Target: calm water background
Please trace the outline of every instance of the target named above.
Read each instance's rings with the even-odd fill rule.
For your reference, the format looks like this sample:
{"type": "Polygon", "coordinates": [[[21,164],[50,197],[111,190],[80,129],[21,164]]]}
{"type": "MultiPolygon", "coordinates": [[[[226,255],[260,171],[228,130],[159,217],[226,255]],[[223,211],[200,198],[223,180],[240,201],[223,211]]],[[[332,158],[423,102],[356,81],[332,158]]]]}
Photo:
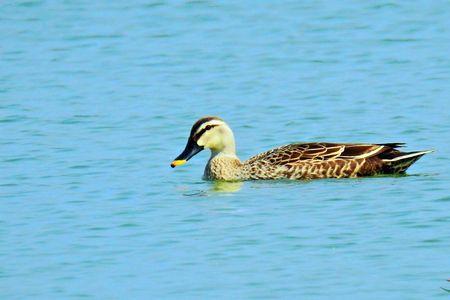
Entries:
{"type": "Polygon", "coordinates": [[[450,3],[445,1],[389,2],[367,3],[360,1],[269,2],[251,1],[194,1],[190,2],[104,1],[3,1],[0,10],[0,299],[58,299],[265,298],[448,299],[449,294],[439,288],[450,286],[450,213],[449,177],[450,149],[450,3]],[[296,141],[407,142],[411,150],[436,149],[409,170],[411,176],[301,182],[247,182],[239,186],[220,185],[200,180],[209,153],[201,153],[184,167],[171,170],[168,163],[183,149],[191,124],[202,115],[218,115],[227,120],[234,130],[241,159],[278,145],[296,141]]]}

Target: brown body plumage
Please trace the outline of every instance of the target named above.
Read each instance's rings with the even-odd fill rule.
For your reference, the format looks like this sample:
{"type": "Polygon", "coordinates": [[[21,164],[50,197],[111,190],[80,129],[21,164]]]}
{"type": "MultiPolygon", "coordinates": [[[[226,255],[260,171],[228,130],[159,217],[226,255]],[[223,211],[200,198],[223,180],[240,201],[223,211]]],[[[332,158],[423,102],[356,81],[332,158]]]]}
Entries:
{"type": "Polygon", "coordinates": [[[403,173],[407,168],[424,154],[415,155],[407,160],[392,161],[392,159],[408,154],[396,149],[402,144],[349,144],[327,143],[303,143],[301,144],[292,144],[280,147],[263,153],[249,159],[248,161],[244,162],[244,166],[247,166],[250,179],[268,179],[275,173],[279,178],[298,179],[335,178],[370,176],[380,174],[390,174],[403,173]]]}
{"type": "Polygon", "coordinates": [[[279,147],[257,155],[244,162],[240,161],[235,152],[234,138],[231,130],[224,121],[216,117],[208,117],[199,120],[194,124],[185,151],[172,163],[172,167],[183,163],[204,148],[210,148],[212,154],[205,169],[204,178],[215,180],[244,180],[267,179],[300,179],[360,177],[382,174],[399,174],[404,173],[406,169],[422,156],[431,151],[402,152],[397,149],[404,144],[399,143],[379,144],[352,144],[319,142],[291,144],[279,147]]]}

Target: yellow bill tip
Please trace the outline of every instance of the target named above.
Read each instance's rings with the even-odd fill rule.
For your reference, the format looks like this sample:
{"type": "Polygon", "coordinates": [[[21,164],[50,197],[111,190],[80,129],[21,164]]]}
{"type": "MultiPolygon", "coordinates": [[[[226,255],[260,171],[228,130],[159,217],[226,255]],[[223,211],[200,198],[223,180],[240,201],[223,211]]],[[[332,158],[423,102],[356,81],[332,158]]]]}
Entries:
{"type": "Polygon", "coordinates": [[[171,163],[171,167],[174,168],[174,167],[182,165],[186,163],[188,161],[184,160],[175,160],[171,163]]]}

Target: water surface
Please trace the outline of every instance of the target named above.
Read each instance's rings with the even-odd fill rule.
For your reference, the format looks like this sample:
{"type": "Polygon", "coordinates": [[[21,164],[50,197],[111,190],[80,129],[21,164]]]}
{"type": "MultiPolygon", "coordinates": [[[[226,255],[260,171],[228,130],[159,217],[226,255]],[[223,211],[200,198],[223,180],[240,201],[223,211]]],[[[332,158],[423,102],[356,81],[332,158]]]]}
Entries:
{"type": "Polygon", "coordinates": [[[257,1],[202,1],[174,2],[116,1],[109,3],[86,1],[5,1],[0,11],[0,129],[0,299],[150,299],[263,298],[446,299],[450,296],[441,287],[450,289],[449,229],[450,85],[450,3],[443,1],[405,3],[383,2],[376,4],[350,1],[302,3],[298,1],[264,3],[257,1]],[[414,165],[407,176],[297,182],[246,182],[240,185],[205,182],[200,179],[209,153],[202,152],[185,166],[172,170],[168,164],[183,149],[191,124],[202,115],[218,115],[225,119],[235,131],[239,155],[244,159],[275,146],[296,141],[361,142],[406,142],[410,150],[437,149],[414,165]]]}

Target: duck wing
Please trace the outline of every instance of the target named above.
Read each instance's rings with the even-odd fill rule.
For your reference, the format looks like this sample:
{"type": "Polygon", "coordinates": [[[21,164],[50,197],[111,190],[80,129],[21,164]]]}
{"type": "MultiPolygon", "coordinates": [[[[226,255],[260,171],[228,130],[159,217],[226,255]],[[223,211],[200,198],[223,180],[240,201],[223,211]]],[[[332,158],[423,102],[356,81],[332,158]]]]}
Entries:
{"type": "Polygon", "coordinates": [[[255,162],[260,162],[264,161],[269,164],[274,165],[282,165],[293,164],[308,161],[325,161],[339,158],[352,160],[354,159],[367,158],[379,155],[383,153],[399,152],[395,148],[401,147],[403,144],[399,143],[379,144],[346,144],[338,143],[317,142],[313,143],[300,143],[285,145],[262,153],[250,158],[246,163],[251,164],[255,162]]]}

